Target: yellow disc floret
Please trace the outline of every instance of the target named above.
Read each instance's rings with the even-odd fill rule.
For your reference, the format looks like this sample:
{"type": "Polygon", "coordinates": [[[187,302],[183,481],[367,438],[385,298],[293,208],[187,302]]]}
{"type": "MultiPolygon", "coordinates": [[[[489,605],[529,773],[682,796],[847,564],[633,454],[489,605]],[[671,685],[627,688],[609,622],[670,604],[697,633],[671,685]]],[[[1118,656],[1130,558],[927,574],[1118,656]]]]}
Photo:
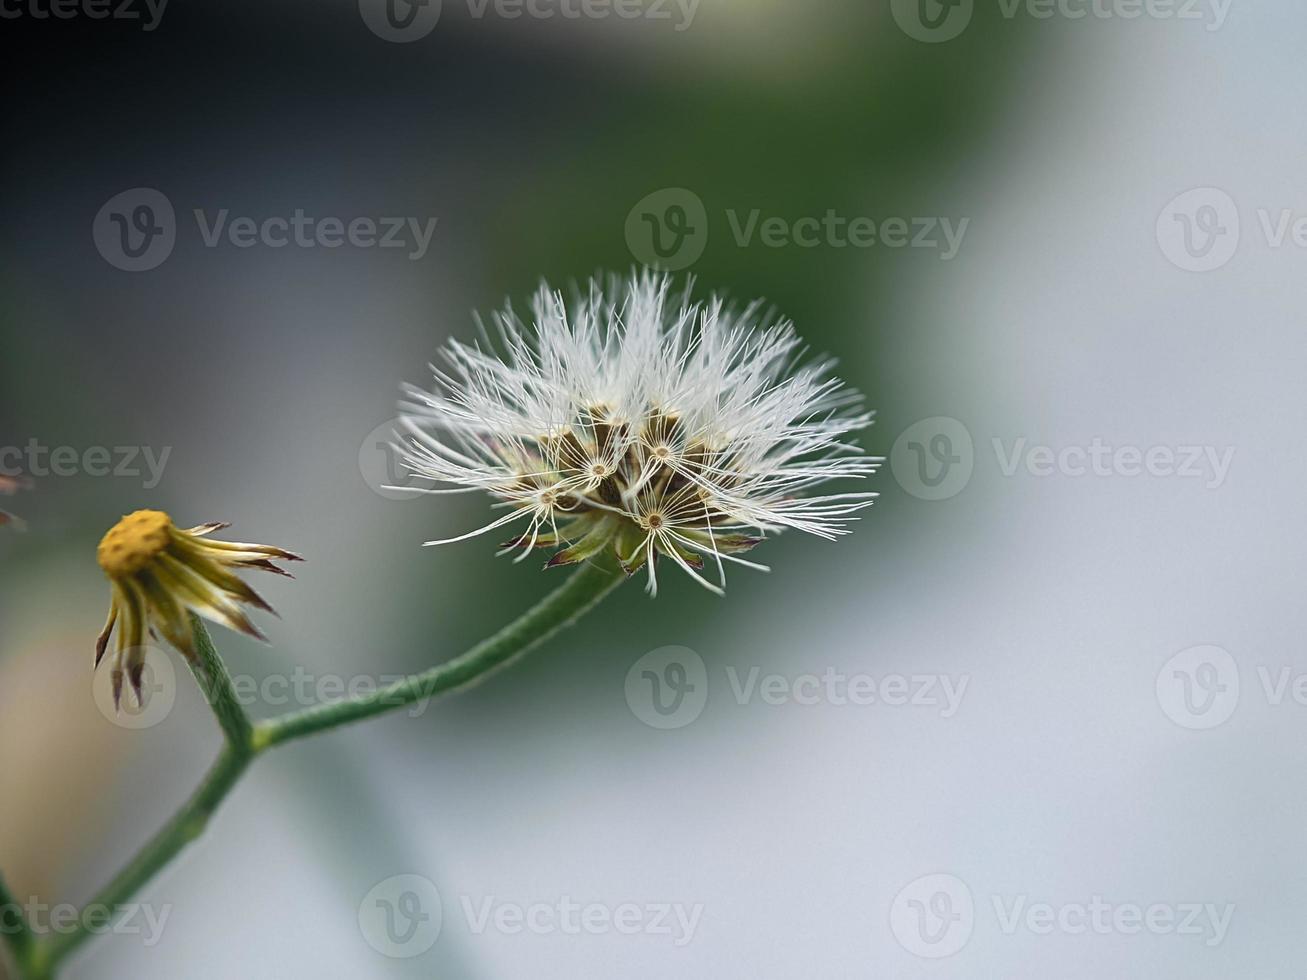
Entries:
{"type": "Polygon", "coordinates": [[[100,566],[111,579],[123,579],[137,574],[165,551],[171,539],[172,521],[166,513],[153,510],[140,510],[126,516],[105,535],[97,549],[97,559],[100,566]]]}

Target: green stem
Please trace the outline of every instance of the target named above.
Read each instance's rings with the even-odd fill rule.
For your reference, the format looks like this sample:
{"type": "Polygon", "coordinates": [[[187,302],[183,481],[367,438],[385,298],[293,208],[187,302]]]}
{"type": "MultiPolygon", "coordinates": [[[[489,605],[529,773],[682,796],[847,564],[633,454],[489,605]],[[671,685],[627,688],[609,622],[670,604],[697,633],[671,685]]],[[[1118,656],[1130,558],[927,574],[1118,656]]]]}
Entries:
{"type": "MultiPolygon", "coordinates": [[[[254,757],[249,751],[239,751],[227,745],[199,788],[189,800],[88,905],[107,908],[111,917],[116,917],[121,906],[125,904],[188,844],[202,835],[210,818],[238,781],[254,757]]],[[[57,934],[49,941],[38,945],[31,959],[33,971],[37,976],[53,976],[55,967],[93,935],[79,924],[74,930],[57,934]]]]}
{"type": "Polygon", "coordinates": [[[582,566],[566,583],[509,625],[460,656],[417,675],[410,676],[367,695],[321,705],[266,721],[255,727],[254,740],[256,751],[391,711],[414,702],[470,686],[518,658],[593,607],[626,577],[623,572],[588,563],[582,566]]]}
{"type": "MultiPolygon", "coordinates": [[[[315,707],[253,726],[236,697],[230,677],[199,619],[193,619],[199,664],[192,667],[227,739],[222,753],[195,794],[88,905],[108,907],[111,917],[206,828],[210,818],[257,756],[276,745],[364,719],[426,698],[471,686],[539,644],[587,612],[623,580],[624,574],[613,568],[584,564],[568,581],[508,626],[460,656],[369,695],[315,707]]],[[[37,980],[53,976],[60,963],[92,935],[79,924],[74,930],[28,946],[25,958],[28,977],[37,980]]]]}
{"type": "Polygon", "coordinates": [[[24,915],[23,907],[15,898],[9,889],[2,874],[0,874],[0,932],[9,946],[17,966],[25,964],[34,939],[24,915]]]}
{"type": "Polygon", "coordinates": [[[192,612],[191,621],[198,663],[187,659],[193,673],[231,746],[249,750],[253,726],[236,693],[227,667],[219,655],[202,620],[192,612]]]}

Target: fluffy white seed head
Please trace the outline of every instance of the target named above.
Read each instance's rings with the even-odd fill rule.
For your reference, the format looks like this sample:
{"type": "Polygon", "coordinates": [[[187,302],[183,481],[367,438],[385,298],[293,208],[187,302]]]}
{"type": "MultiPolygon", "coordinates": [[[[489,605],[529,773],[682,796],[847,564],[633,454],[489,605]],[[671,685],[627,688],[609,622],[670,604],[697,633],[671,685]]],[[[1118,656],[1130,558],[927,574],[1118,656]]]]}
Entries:
{"type": "Polygon", "coordinates": [[[879,462],[845,440],[849,433],[870,424],[859,395],[830,375],[833,360],[808,361],[791,324],[766,313],[759,302],[737,309],[714,297],[703,303],[689,301],[690,284],[674,295],[669,277],[646,272],[625,279],[593,280],[570,301],[542,285],[525,321],[509,306],[481,326],[481,341],[471,346],[452,340],[442,350],[431,390],[407,386],[398,451],[410,472],[445,486],[428,492],[486,491],[507,513],[456,542],[520,520],[525,522],[504,549],[560,548],[548,565],[576,563],[612,550],[630,574],[647,566],[650,591],[656,591],[658,558],[671,559],[706,587],[721,591],[702,574],[707,557],[724,585],[724,559],[764,569],[738,557],[770,533],[790,527],[830,539],[846,533],[856,511],[871,504],[874,493],[811,494],[829,480],[870,475],[879,462]]]}

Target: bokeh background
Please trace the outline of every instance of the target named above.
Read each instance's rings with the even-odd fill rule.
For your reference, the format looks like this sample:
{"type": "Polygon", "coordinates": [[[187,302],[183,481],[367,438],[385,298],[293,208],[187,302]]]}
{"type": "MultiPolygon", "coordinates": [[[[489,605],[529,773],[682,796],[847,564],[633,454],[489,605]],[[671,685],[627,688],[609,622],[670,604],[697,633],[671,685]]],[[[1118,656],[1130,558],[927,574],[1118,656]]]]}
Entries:
{"type": "Polygon", "coordinates": [[[1301,841],[1304,637],[1303,276],[1307,255],[1282,217],[1306,214],[1303,42],[1307,11],[1287,0],[1167,7],[1044,5],[710,0],[657,17],[508,17],[455,0],[394,41],[369,0],[168,4],[150,31],[141,20],[39,17],[40,2],[6,12],[5,203],[0,239],[0,447],[139,447],[168,456],[162,476],[44,475],[0,504],[27,524],[0,527],[0,868],[17,896],[83,904],[188,794],[217,750],[219,733],[183,671],[148,727],[126,728],[96,705],[89,661],[108,601],[93,546],[122,512],[158,506],[185,522],[232,519],[237,538],[283,544],[308,556],[296,582],[261,582],[284,618],[270,623],[271,649],[225,634],[219,645],[238,675],[368,678],[420,669],[461,650],[553,587],[557,574],[495,558],[488,541],[421,549],[486,517],[486,503],[465,497],[392,499],[381,449],[402,381],[421,382],[441,340],[472,333],[471,311],[643,260],[637,204],[668,189],[705,209],[689,242],[698,290],[772,301],[878,410],[866,447],[893,460],[873,482],[882,495],[851,537],[834,544],[784,537],[757,554],[773,573],[736,572],[724,601],[669,573],[653,602],[632,583],[574,631],[468,695],[282,749],[259,762],[194,848],[140,896],[169,917],[157,944],[124,933],[92,941],[68,967],[68,977],[991,977],[1295,978],[1307,949],[1301,841]],[[213,215],[436,218],[429,250],[205,245],[193,210],[213,215]],[[569,901],[702,906],[693,936],[479,929],[468,909],[569,901]],[[740,243],[730,222],[759,216],[967,220],[961,248],[740,243]],[[927,677],[965,691],[955,711],[926,704],[739,703],[732,681],[763,674],[927,677]],[[1014,447],[1091,447],[1197,447],[1235,454],[1225,477],[1004,472],[1014,447]],[[158,190],[175,209],[175,247],[153,269],[122,271],[97,246],[92,227],[106,202],[137,187],[158,190]],[[1006,926],[1014,907],[1089,905],[1234,906],[1223,932],[1006,926]],[[626,693],[627,673],[644,654],[673,645],[704,663],[707,701],[692,722],[651,728],[626,693]],[[420,875],[440,892],[444,925],[431,948],[398,957],[359,913],[394,875],[420,875]]]}

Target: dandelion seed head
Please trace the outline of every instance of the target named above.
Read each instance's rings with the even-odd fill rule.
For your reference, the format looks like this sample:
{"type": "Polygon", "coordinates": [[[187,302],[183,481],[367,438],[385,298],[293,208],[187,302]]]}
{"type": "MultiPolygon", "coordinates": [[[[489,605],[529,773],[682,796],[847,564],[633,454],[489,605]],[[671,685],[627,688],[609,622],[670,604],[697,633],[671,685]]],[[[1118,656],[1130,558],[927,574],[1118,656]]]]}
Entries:
{"type": "Polygon", "coordinates": [[[831,375],[832,360],[809,360],[791,324],[765,311],[759,302],[736,308],[715,297],[695,303],[666,276],[644,271],[623,279],[593,280],[569,299],[542,285],[524,319],[509,306],[483,323],[475,345],[451,340],[441,352],[431,388],[407,387],[400,432],[403,464],[414,474],[445,486],[430,491],[483,490],[508,511],[484,527],[438,545],[526,522],[504,550],[557,549],[547,566],[589,561],[611,552],[630,573],[646,568],[652,592],[659,560],[670,560],[714,591],[724,582],[723,559],[762,568],[735,557],[787,527],[828,538],[840,537],[875,493],[812,493],[830,480],[870,476],[881,460],[867,456],[846,438],[871,422],[858,395],[831,375]],[[698,574],[710,559],[719,581],[715,584],[698,574]]]}

